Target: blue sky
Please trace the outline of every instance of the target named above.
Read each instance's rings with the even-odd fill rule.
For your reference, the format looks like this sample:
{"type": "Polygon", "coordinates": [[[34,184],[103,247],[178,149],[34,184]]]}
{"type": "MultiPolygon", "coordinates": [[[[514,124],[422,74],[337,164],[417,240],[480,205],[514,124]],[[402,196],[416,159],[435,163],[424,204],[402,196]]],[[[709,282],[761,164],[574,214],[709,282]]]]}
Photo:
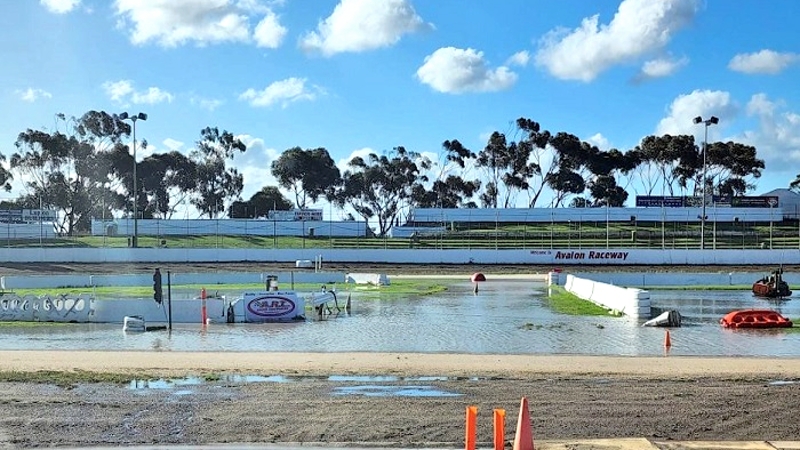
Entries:
{"type": "MultiPolygon", "coordinates": [[[[150,143],[138,156],[175,149],[189,152],[205,126],[216,126],[240,136],[250,148],[234,162],[245,175],[244,200],[265,185],[274,185],[269,165],[284,149],[326,147],[342,169],[353,155],[387,151],[399,146],[437,158],[444,140],[457,139],[477,152],[493,130],[514,134],[512,124],[519,116],[533,119],[552,132],[566,131],[606,149],[628,150],[649,134],[694,134],[701,142],[704,127],[692,124],[694,116],[719,116],[720,124],[709,128],[709,140],[733,140],[755,146],[767,167],[754,194],[789,185],[800,171],[800,33],[796,26],[800,3],[795,0],[601,0],[597,1],[477,0],[29,0],[3,2],[0,26],[4,65],[0,73],[0,91],[4,112],[0,125],[0,153],[11,156],[17,134],[28,128],[53,129],[55,113],[79,116],[89,110],[147,112],[149,120],[137,124],[137,137],[150,143]]],[[[627,187],[632,199],[643,190],[634,178],[627,187]]],[[[523,194],[517,202],[528,204],[523,194]]]]}

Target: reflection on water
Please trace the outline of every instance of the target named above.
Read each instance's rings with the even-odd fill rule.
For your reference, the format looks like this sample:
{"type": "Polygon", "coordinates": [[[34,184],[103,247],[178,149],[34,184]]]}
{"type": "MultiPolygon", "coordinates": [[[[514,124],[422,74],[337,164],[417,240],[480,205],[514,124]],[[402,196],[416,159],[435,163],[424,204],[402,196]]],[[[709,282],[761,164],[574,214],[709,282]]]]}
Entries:
{"type": "MultiPolygon", "coordinates": [[[[467,281],[454,283],[448,291],[426,298],[381,300],[367,298],[369,294],[353,293],[352,315],[341,314],[330,319],[282,324],[212,324],[205,328],[198,324],[176,324],[172,332],[123,333],[121,324],[11,325],[0,327],[0,349],[128,350],[177,351],[399,352],[450,353],[644,355],[663,355],[664,329],[641,327],[641,321],[615,317],[577,317],[558,314],[544,305],[545,287],[540,281],[514,281],[483,282],[477,295],[472,292],[472,284],[467,281]]],[[[717,321],[730,310],[756,307],[774,309],[794,320],[800,319],[800,299],[777,302],[757,299],[746,291],[651,291],[653,308],[678,310],[683,317],[684,327],[671,329],[671,355],[800,356],[800,333],[783,330],[726,330],[717,321]]]]}

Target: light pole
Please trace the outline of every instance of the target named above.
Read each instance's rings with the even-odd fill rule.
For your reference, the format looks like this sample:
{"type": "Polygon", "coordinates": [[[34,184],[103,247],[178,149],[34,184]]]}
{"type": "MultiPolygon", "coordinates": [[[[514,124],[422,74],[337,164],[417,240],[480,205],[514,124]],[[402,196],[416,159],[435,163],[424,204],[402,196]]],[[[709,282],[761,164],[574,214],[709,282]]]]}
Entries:
{"type": "Polygon", "coordinates": [[[131,245],[134,248],[138,247],[138,218],[137,195],[137,168],[136,145],[136,124],[137,120],[147,120],[147,114],[140,112],[134,115],[129,115],[126,111],[117,116],[122,120],[132,120],[133,142],[133,191],[132,198],[133,210],[134,230],[131,245]]]}
{"type": "Polygon", "coordinates": [[[706,221],[706,184],[707,156],[706,158],[707,151],[708,127],[713,124],[717,124],[720,120],[715,116],[711,116],[708,120],[703,120],[701,116],[698,116],[693,119],[694,124],[704,123],[703,158],[702,185],[702,202],[701,225],[700,248],[704,250],[705,223],[706,221]]]}

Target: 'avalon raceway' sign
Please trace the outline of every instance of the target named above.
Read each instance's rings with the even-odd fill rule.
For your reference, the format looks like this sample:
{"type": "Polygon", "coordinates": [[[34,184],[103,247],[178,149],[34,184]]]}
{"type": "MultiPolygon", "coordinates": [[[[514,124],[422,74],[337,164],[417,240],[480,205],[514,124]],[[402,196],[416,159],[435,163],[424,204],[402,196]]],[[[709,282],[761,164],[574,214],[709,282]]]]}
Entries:
{"type": "Polygon", "coordinates": [[[626,261],[630,252],[624,251],[599,251],[601,250],[593,251],[555,251],[554,260],[619,260],[626,261]]]}

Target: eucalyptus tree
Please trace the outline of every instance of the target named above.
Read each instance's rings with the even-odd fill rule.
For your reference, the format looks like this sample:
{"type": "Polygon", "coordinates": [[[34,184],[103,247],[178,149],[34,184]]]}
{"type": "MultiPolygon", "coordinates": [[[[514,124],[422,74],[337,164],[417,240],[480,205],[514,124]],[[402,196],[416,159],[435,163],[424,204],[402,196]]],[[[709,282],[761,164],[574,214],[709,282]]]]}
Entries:
{"type": "Polygon", "coordinates": [[[757,151],[755,147],[731,141],[708,143],[704,169],[703,147],[697,145],[693,136],[683,135],[646,136],[636,148],[641,158],[641,163],[636,169],[642,179],[647,182],[646,189],[648,193],[654,192],[660,180],[666,195],[676,195],[676,188],[696,196],[702,194],[704,184],[707,191],[722,195],[742,195],[754,188],[753,179],[760,178],[762,171],[765,167],[764,161],[757,157],[757,151]],[[652,178],[646,174],[658,174],[652,178]],[[706,179],[702,180],[705,172],[706,179]]]}
{"type": "Polygon", "coordinates": [[[207,127],[201,130],[201,138],[197,143],[197,148],[190,153],[190,158],[196,165],[196,186],[190,201],[202,215],[206,215],[210,218],[215,218],[225,210],[225,204],[239,197],[243,188],[243,177],[235,167],[228,167],[225,161],[232,161],[235,155],[246,151],[247,146],[230,132],[216,128],[207,127]]]}
{"type": "Polygon", "coordinates": [[[425,208],[477,208],[476,202],[470,199],[480,190],[481,184],[480,180],[465,181],[460,176],[454,175],[448,175],[444,180],[435,180],[429,188],[419,184],[415,184],[412,194],[413,201],[415,206],[425,208]]]}
{"type": "Polygon", "coordinates": [[[280,186],[294,193],[296,207],[303,210],[309,206],[309,200],[315,204],[322,195],[329,200],[333,199],[336,186],[340,183],[341,175],[339,170],[326,148],[304,149],[293,147],[283,152],[278,159],[272,162],[271,171],[278,181],[280,186]]]}
{"type": "Polygon", "coordinates": [[[437,173],[431,177],[432,179],[429,185],[416,184],[412,195],[413,203],[415,207],[431,208],[435,207],[442,208],[476,208],[477,204],[471,199],[480,190],[481,184],[480,179],[468,180],[463,179],[467,172],[467,160],[474,160],[476,156],[474,152],[465,147],[457,140],[448,140],[443,142],[442,146],[444,153],[436,165],[439,169],[437,173]]]}
{"type": "Polygon", "coordinates": [[[586,180],[582,173],[586,166],[586,159],[592,147],[582,141],[576,136],[562,131],[549,138],[548,144],[554,151],[553,158],[555,169],[546,176],[546,183],[555,193],[552,203],[553,207],[561,206],[569,195],[583,193],[586,188],[586,180]]]}
{"type": "Polygon", "coordinates": [[[552,136],[550,132],[542,129],[540,124],[530,119],[521,117],[516,120],[517,129],[523,134],[517,145],[520,150],[517,161],[519,165],[525,160],[525,169],[518,172],[527,176],[526,183],[530,198],[529,207],[535,207],[543,191],[548,185],[548,181],[553,173],[557,171],[557,160],[553,156],[552,148],[548,146],[552,136]]]}
{"type": "Polygon", "coordinates": [[[640,158],[640,163],[635,169],[648,195],[658,192],[671,196],[676,194],[676,188],[685,191],[688,187],[688,181],[695,179],[701,159],[693,136],[685,135],[664,135],[660,136],[645,136],[635,148],[640,158]]]}
{"type": "MultiPolygon", "coordinates": [[[[71,235],[78,231],[88,231],[92,217],[100,217],[107,206],[105,199],[110,199],[114,202],[122,202],[121,196],[115,192],[115,181],[113,174],[111,153],[125,149],[121,138],[130,134],[130,126],[115,116],[102,111],[89,111],[79,118],[68,118],[63,114],[56,114],[56,130],[50,131],[28,129],[19,134],[15,143],[17,150],[10,158],[10,171],[23,181],[25,191],[22,195],[32,199],[36,198],[42,207],[55,209],[59,212],[56,227],[60,233],[71,235]]],[[[124,203],[116,205],[124,208],[124,203]]]]}
{"type": "Polygon", "coordinates": [[[340,207],[349,206],[367,222],[374,217],[378,225],[378,234],[382,236],[386,234],[398,218],[400,213],[410,205],[413,194],[418,187],[428,181],[425,171],[430,170],[431,164],[428,159],[415,152],[408,151],[403,146],[394,148],[389,155],[370,154],[365,158],[358,156],[350,160],[348,164],[349,169],[344,172],[341,186],[336,195],[335,200],[340,207]]]}
{"type": "Polygon", "coordinates": [[[11,172],[7,171],[5,167],[6,157],[0,152],[0,163],[4,163],[0,165],[0,188],[8,192],[12,191],[11,181],[13,180],[13,176],[11,172]]]}
{"type": "Polygon", "coordinates": [[[707,182],[713,193],[725,196],[738,196],[743,195],[755,188],[753,180],[761,177],[765,164],[762,159],[757,158],[757,151],[755,147],[734,142],[716,142],[708,145],[706,167],[707,182]]]}
{"type": "Polygon", "coordinates": [[[248,201],[234,201],[229,210],[229,217],[234,218],[257,218],[268,217],[270,211],[277,210],[288,210],[292,209],[293,203],[282,194],[277,186],[264,186],[261,190],[252,195],[248,201]]]}
{"type": "Polygon", "coordinates": [[[138,210],[143,212],[143,218],[149,218],[158,217],[170,219],[176,211],[177,207],[189,199],[196,185],[197,163],[178,151],[172,151],[167,153],[160,153],[149,156],[140,163],[140,172],[141,193],[146,203],[138,210]]]}
{"type": "Polygon", "coordinates": [[[635,149],[625,153],[613,148],[604,152],[593,146],[589,146],[585,155],[585,164],[591,174],[591,179],[586,184],[597,206],[612,206],[619,207],[623,206],[629,195],[624,186],[620,186],[617,179],[617,175],[626,175],[640,164],[639,152],[635,149]]]}
{"type": "Polygon", "coordinates": [[[516,193],[527,191],[529,187],[528,180],[535,172],[536,168],[528,161],[532,148],[527,141],[521,145],[516,142],[508,142],[506,135],[496,131],[489,138],[486,146],[477,154],[476,165],[484,169],[489,180],[486,185],[486,191],[482,196],[482,202],[486,207],[495,208],[500,207],[501,183],[505,188],[502,200],[502,208],[508,208],[513,206],[516,193]]]}

